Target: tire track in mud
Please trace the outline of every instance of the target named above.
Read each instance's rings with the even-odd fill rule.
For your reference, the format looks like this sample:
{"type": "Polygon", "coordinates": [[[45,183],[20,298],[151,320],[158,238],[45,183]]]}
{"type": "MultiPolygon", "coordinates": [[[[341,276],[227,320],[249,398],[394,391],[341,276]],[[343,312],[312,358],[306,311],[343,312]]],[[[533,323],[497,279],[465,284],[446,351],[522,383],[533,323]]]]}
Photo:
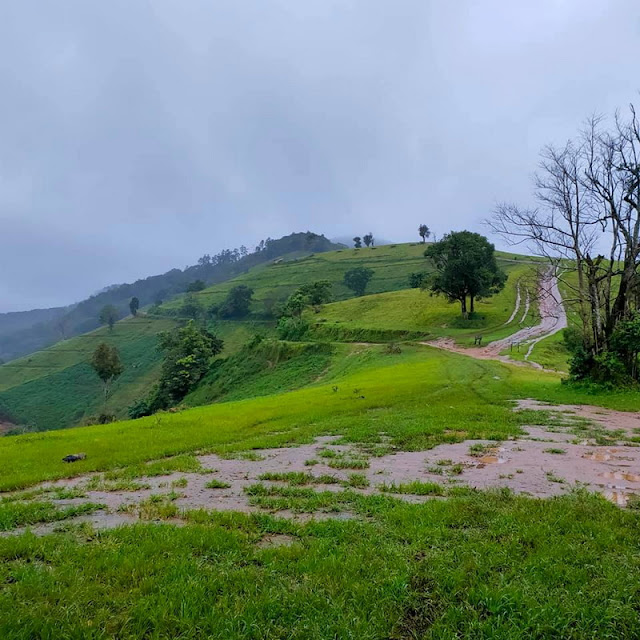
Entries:
{"type": "MultiPolygon", "coordinates": [[[[520,365],[529,365],[542,370],[542,366],[529,360],[530,355],[535,345],[542,340],[555,334],[567,327],[567,317],[558,285],[558,280],[554,270],[550,268],[541,277],[538,289],[540,322],[533,326],[521,329],[507,337],[490,343],[484,347],[465,348],[457,345],[453,339],[443,338],[433,341],[420,342],[426,345],[466,355],[478,359],[490,359],[520,365]],[[517,344],[525,344],[529,345],[524,362],[514,360],[507,356],[501,356],[501,352],[517,344]]],[[[521,295],[518,289],[518,301],[521,295]]]]}

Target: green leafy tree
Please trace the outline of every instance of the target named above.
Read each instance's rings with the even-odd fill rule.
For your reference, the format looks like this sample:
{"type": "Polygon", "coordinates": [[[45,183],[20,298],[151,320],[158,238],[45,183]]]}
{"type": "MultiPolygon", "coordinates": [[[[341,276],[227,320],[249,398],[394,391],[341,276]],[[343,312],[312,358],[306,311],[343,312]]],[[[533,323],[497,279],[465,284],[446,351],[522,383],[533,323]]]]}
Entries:
{"type": "Polygon", "coordinates": [[[91,366],[103,383],[104,401],[105,409],[112,382],[118,378],[124,370],[117,348],[104,342],[99,344],[94,352],[90,362],[91,366]]]}
{"type": "Polygon", "coordinates": [[[112,331],[114,326],[117,321],[119,316],[117,308],[113,305],[109,304],[104,306],[101,310],[99,315],[99,319],[100,323],[104,325],[108,325],[110,331],[112,331]]]}
{"type": "Polygon", "coordinates": [[[361,248],[362,244],[362,238],[358,236],[357,236],[353,238],[354,246],[357,249],[361,248]]]}
{"type": "Polygon", "coordinates": [[[316,308],[331,301],[332,299],[332,283],[326,280],[322,280],[301,286],[297,291],[307,298],[308,304],[316,308]]]}
{"type": "Polygon", "coordinates": [[[196,320],[202,316],[204,312],[203,306],[195,296],[191,294],[187,294],[184,299],[179,311],[180,316],[188,318],[192,320],[196,320]]]}
{"type": "Polygon", "coordinates": [[[308,298],[299,289],[289,297],[283,308],[283,315],[296,318],[300,318],[304,310],[308,304],[308,298]]]}
{"type": "Polygon", "coordinates": [[[245,285],[239,285],[231,289],[223,303],[220,305],[218,313],[222,318],[241,318],[247,316],[249,313],[254,291],[245,285]]]}
{"type": "Polygon", "coordinates": [[[451,302],[460,301],[462,316],[467,318],[468,312],[474,313],[474,300],[488,297],[498,292],[504,287],[507,277],[497,264],[494,246],[483,235],[467,231],[449,233],[441,240],[433,244],[425,250],[425,255],[435,267],[435,272],[428,287],[433,294],[444,295],[451,302]],[[467,308],[467,298],[471,302],[467,308]]]}
{"type": "Polygon", "coordinates": [[[134,296],[131,300],[129,304],[130,311],[133,316],[136,317],[140,306],[140,303],[138,298],[134,296]]]}
{"type": "Polygon", "coordinates": [[[634,380],[638,380],[638,356],[640,352],[640,312],[634,312],[627,318],[618,323],[611,339],[611,348],[624,365],[625,371],[634,380]]]}
{"type": "Polygon", "coordinates": [[[427,281],[428,275],[426,272],[414,272],[409,275],[409,284],[411,288],[419,288],[423,287],[423,284],[427,281]]]}
{"type": "Polygon", "coordinates": [[[150,412],[169,407],[181,401],[188,392],[192,390],[208,370],[213,357],[221,352],[224,346],[223,341],[205,329],[197,326],[194,321],[189,321],[186,326],[169,332],[162,332],[159,337],[159,349],[164,352],[164,357],[160,380],[153,394],[148,406],[150,412]]]}
{"type": "Polygon", "coordinates": [[[199,279],[188,284],[186,290],[187,292],[192,293],[198,292],[204,290],[206,286],[205,282],[199,279]]]}
{"type": "Polygon", "coordinates": [[[346,272],[343,279],[344,284],[358,296],[364,295],[366,288],[374,273],[374,271],[368,268],[362,267],[356,267],[346,272]]]}
{"type": "Polygon", "coordinates": [[[373,246],[374,242],[374,238],[372,233],[370,231],[369,233],[364,235],[362,239],[364,243],[367,247],[373,246]]]}
{"type": "Polygon", "coordinates": [[[428,226],[424,224],[420,224],[422,225],[419,225],[418,232],[422,240],[422,244],[423,242],[424,244],[431,234],[430,230],[428,226]]]}

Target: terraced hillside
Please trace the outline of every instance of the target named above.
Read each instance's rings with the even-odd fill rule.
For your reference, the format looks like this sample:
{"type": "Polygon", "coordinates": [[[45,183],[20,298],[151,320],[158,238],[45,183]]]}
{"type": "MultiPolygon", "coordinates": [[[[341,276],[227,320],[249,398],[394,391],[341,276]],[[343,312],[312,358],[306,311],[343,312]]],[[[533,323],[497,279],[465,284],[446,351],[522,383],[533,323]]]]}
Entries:
{"type": "Polygon", "coordinates": [[[0,407],[14,422],[27,425],[35,425],[40,429],[56,429],[79,423],[101,412],[102,385],[88,363],[98,343],[105,342],[118,348],[125,368],[124,373],[113,385],[113,390],[106,409],[121,417],[126,415],[126,407],[150,386],[155,380],[160,362],[160,357],[155,347],[158,333],[176,325],[172,320],[140,316],[117,323],[112,331],[104,328],[59,343],[47,349],[0,366],[0,407]]]}
{"type": "MultiPolygon", "coordinates": [[[[414,243],[355,250],[349,249],[284,259],[255,267],[240,276],[196,294],[205,306],[222,300],[232,286],[245,283],[255,291],[252,313],[247,321],[222,321],[210,324],[209,328],[225,341],[224,359],[236,353],[256,334],[273,335],[275,321],[265,318],[265,300],[281,300],[302,284],[320,280],[332,281],[334,298],[345,301],[328,305],[322,313],[311,318],[315,325],[315,339],[327,341],[361,340],[377,341],[450,335],[466,341],[479,332],[492,336],[511,330],[501,327],[513,308],[517,284],[525,275],[530,266],[524,258],[501,254],[501,264],[510,276],[502,294],[478,303],[478,316],[473,322],[460,322],[458,306],[416,290],[407,289],[410,273],[426,270],[423,244],[414,243]],[[353,293],[342,284],[344,273],[355,266],[367,266],[375,271],[365,297],[353,299],[353,293]]],[[[114,387],[106,410],[118,417],[126,417],[128,407],[146,394],[158,377],[160,357],[155,348],[157,333],[173,326],[182,302],[180,298],[160,307],[161,316],[144,315],[117,323],[113,332],[101,329],[67,341],[0,367],[0,412],[14,422],[42,429],[54,429],[79,424],[100,412],[101,385],[87,363],[99,341],[111,342],[121,350],[126,370],[114,387]]],[[[218,379],[213,388],[203,390],[190,396],[189,403],[207,402],[233,396],[218,379]]],[[[283,374],[294,389],[310,380],[283,374]]],[[[531,307],[531,322],[535,316],[535,306],[531,307]]]]}
{"type": "MultiPolygon", "coordinates": [[[[318,280],[329,280],[333,286],[333,295],[336,300],[343,300],[353,297],[353,293],[343,283],[344,272],[356,267],[366,267],[374,270],[374,274],[366,290],[366,295],[408,289],[410,273],[429,271],[424,255],[425,245],[418,243],[409,243],[368,248],[340,250],[317,254],[296,259],[278,261],[257,267],[233,279],[206,289],[195,294],[205,306],[221,302],[232,287],[243,284],[255,289],[253,313],[264,313],[264,301],[268,299],[283,300],[299,286],[318,280]]],[[[497,253],[502,267],[510,270],[513,265],[521,265],[527,258],[505,254],[497,253]]],[[[181,303],[177,300],[164,305],[164,309],[177,309],[181,303]]]]}
{"type": "Polygon", "coordinates": [[[419,289],[408,289],[359,297],[326,305],[318,314],[309,314],[308,319],[313,322],[321,335],[353,336],[397,331],[423,333],[433,337],[448,336],[465,343],[472,342],[476,335],[482,335],[484,340],[494,340],[514,332],[514,327],[534,324],[537,320],[537,305],[535,301],[510,321],[516,302],[518,283],[528,283],[531,278],[531,264],[503,260],[501,265],[508,275],[507,285],[499,294],[476,302],[476,317],[470,321],[461,318],[458,304],[450,304],[444,297],[432,296],[419,289]]]}

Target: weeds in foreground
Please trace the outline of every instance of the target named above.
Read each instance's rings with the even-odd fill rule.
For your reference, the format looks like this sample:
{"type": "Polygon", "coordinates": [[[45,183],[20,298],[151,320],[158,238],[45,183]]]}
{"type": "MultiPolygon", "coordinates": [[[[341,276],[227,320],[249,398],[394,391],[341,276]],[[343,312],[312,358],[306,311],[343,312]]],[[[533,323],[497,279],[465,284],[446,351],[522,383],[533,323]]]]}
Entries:
{"type": "MultiPolygon", "coordinates": [[[[636,591],[640,562],[637,552],[638,512],[618,508],[584,491],[549,500],[531,499],[502,491],[466,493],[446,500],[429,500],[417,506],[393,498],[346,492],[322,498],[314,505],[345,512],[353,519],[310,522],[304,525],[263,514],[250,515],[199,510],[182,513],[186,527],[141,523],[95,534],[88,528],[64,526],[65,533],[39,538],[31,535],[0,539],[0,633],[3,638],[76,637],[79,630],[100,629],[104,637],[139,638],[152,626],[158,638],[190,637],[195,627],[202,636],[220,636],[220,629],[260,629],[263,637],[342,638],[460,637],[497,638],[551,637],[578,640],[609,637],[631,640],[640,636],[636,591]],[[296,546],[260,547],[262,538],[280,534],[295,537],[296,546]],[[210,594],[224,594],[212,606],[210,594]],[[52,597],[64,605],[51,607],[52,597]]],[[[316,499],[298,486],[279,498],[302,509],[316,499]]],[[[223,632],[225,637],[242,638],[247,634],[223,632]]],[[[263,498],[276,501],[278,495],[271,493],[263,498]]]]}
{"type": "Polygon", "coordinates": [[[11,502],[4,504],[0,504],[0,531],[8,531],[17,527],[42,523],[54,522],[92,513],[105,508],[103,504],[88,503],[60,508],[50,502],[11,502]]]}
{"type": "Polygon", "coordinates": [[[211,489],[223,489],[230,488],[231,484],[214,478],[206,483],[204,487],[211,489]]]}

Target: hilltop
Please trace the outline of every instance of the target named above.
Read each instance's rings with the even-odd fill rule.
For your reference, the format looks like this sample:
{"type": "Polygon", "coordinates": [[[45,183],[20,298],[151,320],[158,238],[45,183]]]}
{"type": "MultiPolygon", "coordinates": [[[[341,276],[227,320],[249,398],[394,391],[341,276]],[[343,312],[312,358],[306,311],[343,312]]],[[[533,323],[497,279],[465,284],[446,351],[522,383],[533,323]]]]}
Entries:
{"type": "MultiPolygon", "coordinates": [[[[251,287],[255,293],[248,314],[239,320],[206,315],[207,328],[224,340],[224,350],[179,406],[139,419],[60,430],[98,410],[100,387],[86,362],[97,341],[118,346],[126,369],[115,385],[109,408],[116,413],[150,388],[161,364],[155,345],[159,331],[185,326],[183,296],[116,323],[0,367],[0,414],[18,414],[56,432],[6,436],[0,439],[0,554],[4,562],[0,593],[0,632],[5,637],[72,636],[77,628],[102,630],[97,637],[187,637],[193,629],[216,638],[249,638],[257,628],[263,637],[430,637],[564,637],[587,638],[618,628],[618,637],[637,637],[636,587],[627,572],[637,570],[637,481],[640,395],[634,389],[606,390],[561,384],[561,375],[514,360],[525,355],[503,350],[514,341],[542,340],[525,346],[531,361],[544,343],[545,358],[558,343],[551,317],[558,311],[537,295],[536,260],[512,254],[496,255],[508,278],[502,291],[477,302],[475,315],[463,318],[459,306],[408,285],[426,268],[423,245],[416,243],[356,250],[348,249],[271,261],[190,295],[203,309],[218,308],[235,286],[251,287]],[[309,331],[299,341],[281,340],[269,305],[318,280],[330,282],[334,301],[301,312],[309,331]],[[364,295],[357,296],[343,284],[344,272],[356,266],[374,271],[364,295]],[[83,452],[79,462],[63,463],[68,454],[83,452]]],[[[556,277],[547,270],[543,277],[554,285],[556,277]]]]}
{"type": "Polygon", "coordinates": [[[142,306],[169,300],[183,293],[192,282],[201,281],[208,285],[229,279],[257,265],[286,256],[300,256],[337,249],[343,247],[328,240],[323,236],[308,231],[288,235],[281,238],[264,240],[250,253],[246,247],[222,251],[216,255],[203,255],[195,265],[180,269],[173,269],[163,274],[148,277],[129,284],[112,285],[86,299],[70,306],[53,309],[0,314],[0,364],[34,352],[61,341],[93,330],[99,327],[98,315],[105,305],[115,306],[121,319],[129,315],[129,303],[132,297],[137,297],[142,306]]]}
{"type": "MultiPolygon", "coordinates": [[[[241,320],[209,320],[209,329],[225,341],[223,360],[233,357],[257,334],[267,337],[275,335],[275,319],[270,311],[275,304],[281,302],[299,286],[321,280],[329,281],[334,302],[308,317],[313,327],[313,340],[322,342],[387,341],[430,338],[446,336],[464,340],[481,333],[491,339],[510,330],[503,327],[515,304],[518,283],[531,266],[522,258],[499,253],[499,262],[509,275],[508,284],[500,294],[478,303],[478,314],[472,322],[462,322],[456,307],[445,300],[408,287],[410,274],[426,270],[423,243],[414,243],[368,248],[278,255],[283,241],[273,241],[265,252],[277,256],[268,260],[252,258],[257,264],[236,276],[191,294],[205,308],[221,302],[234,286],[249,286],[254,292],[249,315],[241,320]],[[344,272],[355,267],[371,268],[374,274],[364,297],[356,297],[343,283],[344,272]]],[[[0,366],[0,410],[15,423],[38,429],[54,429],[80,424],[100,414],[101,383],[87,364],[95,346],[104,341],[120,349],[126,373],[115,383],[106,410],[118,418],[126,417],[129,406],[149,392],[159,375],[161,355],[156,348],[158,334],[185,321],[181,315],[184,293],[140,315],[117,322],[113,331],[101,328],[0,366]]],[[[277,378],[266,363],[274,358],[242,354],[204,380],[201,388],[186,398],[189,404],[199,404],[221,399],[255,392],[252,380],[265,375],[265,367],[272,381],[277,378]],[[243,371],[240,387],[235,372],[223,385],[224,371],[235,367],[243,371]],[[228,388],[234,380],[231,396],[228,388]]],[[[296,353],[302,346],[278,348],[279,370],[290,371],[301,361],[306,361],[316,347],[310,345],[309,349],[296,353]]],[[[288,388],[297,388],[311,381],[308,375],[293,375],[287,384],[288,388]]],[[[535,308],[532,304],[527,317],[517,319],[521,323],[536,322],[535,308]]],[[[327,357],[314,353],[315,363],[323,362],[327,357]]],[[[316,241],[321,248],[329,246],[323,241],[316,241]]],[[[288,236],[288,247],[296,237],[288,236]]],[[[273,383],[268,389],[279,390],[273,383]]]]}

